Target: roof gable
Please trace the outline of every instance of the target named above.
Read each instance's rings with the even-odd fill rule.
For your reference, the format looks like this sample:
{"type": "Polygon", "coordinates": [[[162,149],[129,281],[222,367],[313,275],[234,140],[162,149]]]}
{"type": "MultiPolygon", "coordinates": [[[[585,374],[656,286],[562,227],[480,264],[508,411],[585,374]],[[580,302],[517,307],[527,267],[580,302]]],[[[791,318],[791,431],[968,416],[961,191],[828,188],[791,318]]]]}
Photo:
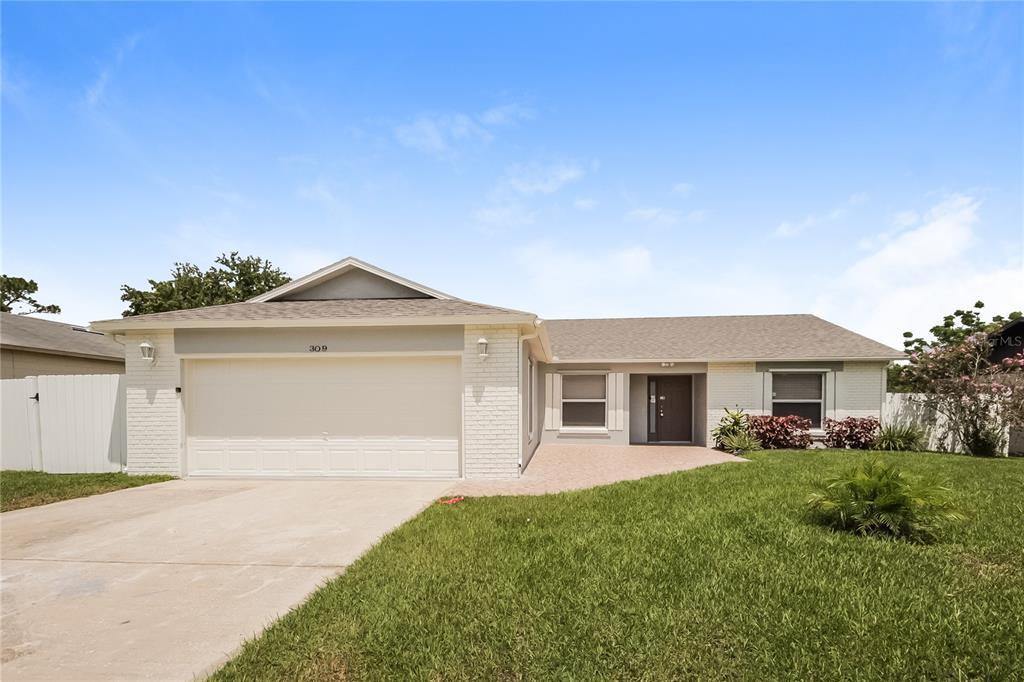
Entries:
{"type": "Polygon", "coordinates": [[[428,298],[444,300],[452,300],[451,296],[394,274],[355,258],[349,257],[253,298],[249,302],[380,299],[428,298]]]}

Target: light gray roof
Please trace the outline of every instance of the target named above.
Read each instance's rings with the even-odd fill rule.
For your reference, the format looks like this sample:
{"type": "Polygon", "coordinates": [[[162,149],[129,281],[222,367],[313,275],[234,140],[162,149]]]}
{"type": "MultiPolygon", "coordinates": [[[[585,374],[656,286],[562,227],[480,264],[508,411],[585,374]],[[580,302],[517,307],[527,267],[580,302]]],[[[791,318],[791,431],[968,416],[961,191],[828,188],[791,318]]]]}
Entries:
{"type": "Polygon", "coordinates": [[[0,345],[5,347],[69,355],[107,358],[120,360],[124,360],[125,355],[123,346],[108,335],[90,331],[86,327],[7,313],[0,313],[0,345]]]}
{"type": "Polygon", "coordinates": [[[252,323],[277,321],[284,322],[311,322],[330,320],[384,320],[430,318],[452,318],[452,323],[457,323],[459,318],[523,316],[532,318],[533,314],[455,299],[406,298],[402,299],[353,299],[310,301],[245,302],[158,313],[94,322],[95,327],[109,329],[126,327],[143,329],[148,323],[163,326],[193,323],[252,323]]]}
{"type": "Polygon", "coordinates": [[[560,361],[587,360],[717,360],[884,359],[905,357],[903,353],[815,316],[802,315],[773,315],[549,320],[545,321],[555,358],[560,361]]]}

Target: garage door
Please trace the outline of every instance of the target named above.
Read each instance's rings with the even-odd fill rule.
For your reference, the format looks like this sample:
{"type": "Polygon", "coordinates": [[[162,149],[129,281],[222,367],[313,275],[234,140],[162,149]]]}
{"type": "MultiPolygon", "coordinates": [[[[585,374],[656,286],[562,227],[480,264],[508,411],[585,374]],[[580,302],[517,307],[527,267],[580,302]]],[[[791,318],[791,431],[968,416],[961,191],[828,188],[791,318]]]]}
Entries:
{"type": "Polygon", "coordinates": [[[187,469],[190,475],[203,476],[457,477],[459,473],[459,438],[461,418],[461,378],[458,358],[349,359],[317,357],[282,359],[192,360],[186,362],[187,469]]]}

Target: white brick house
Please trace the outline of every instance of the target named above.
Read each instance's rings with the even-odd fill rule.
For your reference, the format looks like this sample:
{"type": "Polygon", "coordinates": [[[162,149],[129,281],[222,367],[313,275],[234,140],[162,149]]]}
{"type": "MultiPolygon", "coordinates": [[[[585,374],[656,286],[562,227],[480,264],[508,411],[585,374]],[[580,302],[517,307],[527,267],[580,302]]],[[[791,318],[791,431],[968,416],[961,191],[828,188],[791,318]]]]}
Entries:
{"type": "Polygon", "coordinates": [[[509,478],[518,477],[541,442],[630,444],[677,443],[704,445],[725,408],[741,407],[753,414],[802,414],[819,426],[826,417],[879,415],[885,391],[885,367],[902,353],[810,315],[541,320],[534,314],[464,301],[349,257],[247,302],[95,322],[94,329],[119,335],[127,348],[128,472],[189,476],[509,478]]]}

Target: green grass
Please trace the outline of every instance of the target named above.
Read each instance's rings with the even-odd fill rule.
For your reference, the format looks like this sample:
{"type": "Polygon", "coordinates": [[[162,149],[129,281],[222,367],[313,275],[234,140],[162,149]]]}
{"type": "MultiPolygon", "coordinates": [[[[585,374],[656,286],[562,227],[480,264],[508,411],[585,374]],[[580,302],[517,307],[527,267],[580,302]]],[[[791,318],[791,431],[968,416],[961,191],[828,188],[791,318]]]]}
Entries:
{"type": "Polygon", "coordinates": [[[467,680],[562,679],[566,680],[767,679],[1013,679],[1024,667],[1024,460],[982,459],[936,453],[752,452],[751,463],[716,466],[589,490],[542,497],[474,498],[453,506],[435,505],[388,536],[348,570],[254,640],[212,678],[216,680],[467,680]],[[950,479],[968,519],[929,546],[836,533],[809,523],[803,506],[814,481],[837,473],[864,457],[879,457],[917,474],[933,473],[950,479]]]}
{"type": "Polygon", "coordinates": [[[35,471],[23,471],[5,470],[0,473],[0,508],[3,512],[128,488],[169,480],[174,477],[158,475],[132,476],[121,473],[68,474],[53,474],[35,471]]]}

